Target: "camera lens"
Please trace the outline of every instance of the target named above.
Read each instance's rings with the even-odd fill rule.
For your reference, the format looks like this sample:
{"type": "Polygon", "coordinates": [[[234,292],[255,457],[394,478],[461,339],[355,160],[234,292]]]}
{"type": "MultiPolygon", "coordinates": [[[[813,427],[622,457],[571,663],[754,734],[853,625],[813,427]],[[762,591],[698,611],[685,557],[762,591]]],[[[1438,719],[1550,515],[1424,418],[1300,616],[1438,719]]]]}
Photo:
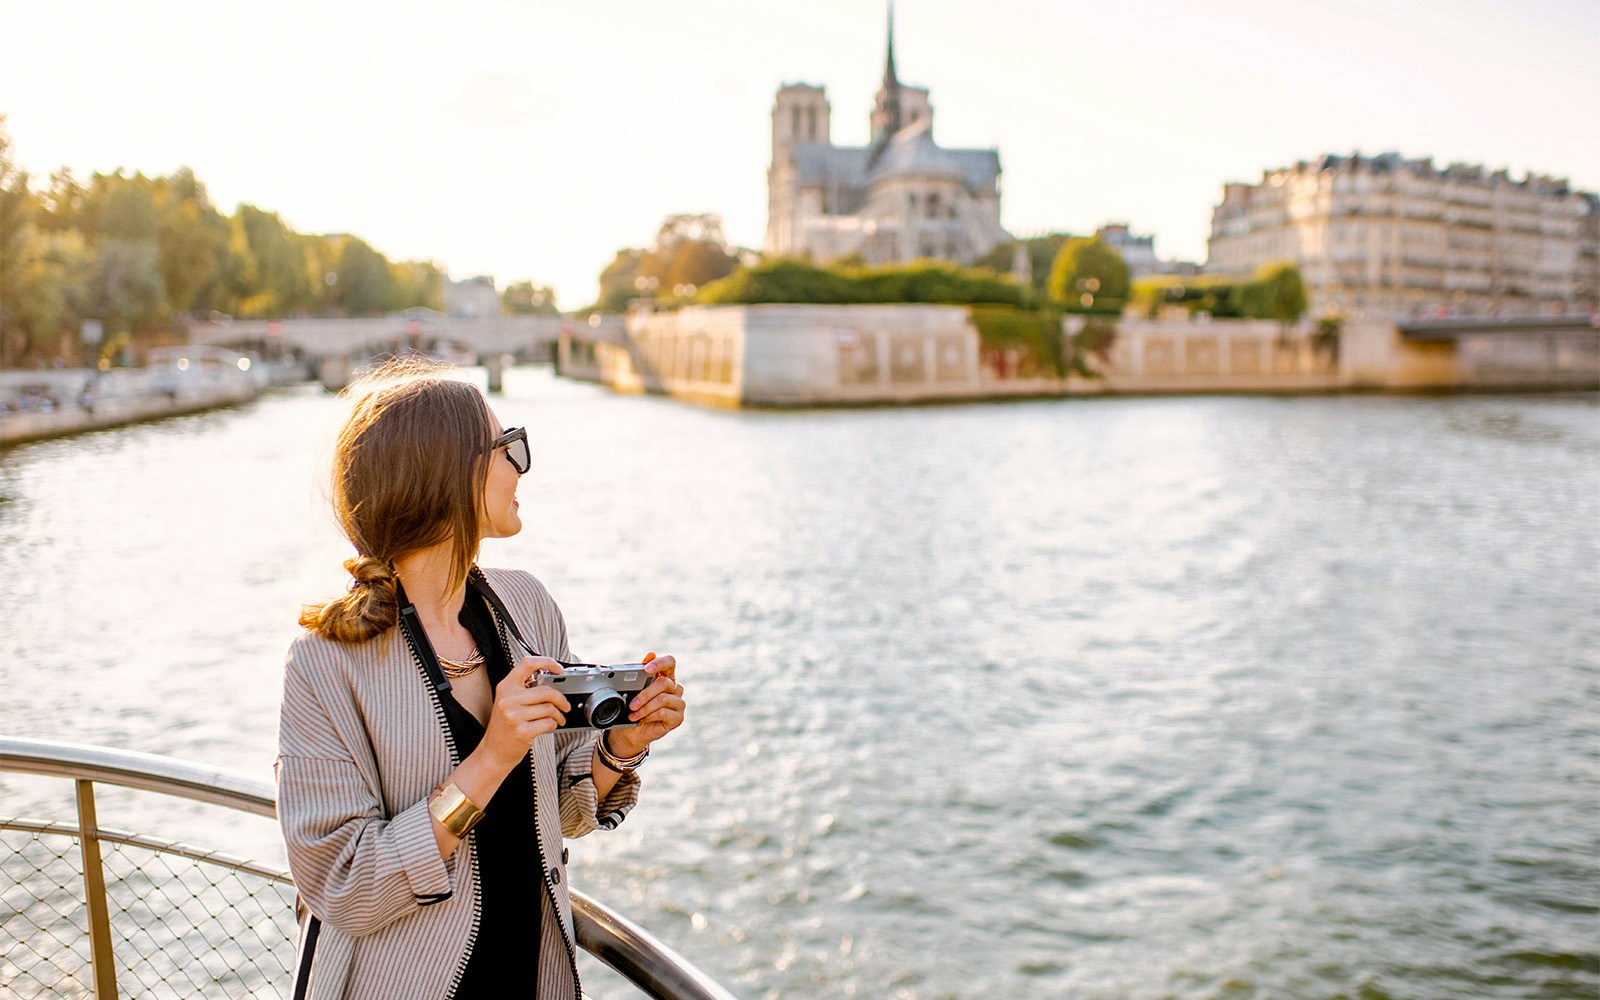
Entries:
{"type": "Polygon", "coordinates": [[[615,725],[624,713],[625,701],[617,692],[609,688],[599,688],[591,693],[585,705],[588,722],[597,729],[615,725]]]}

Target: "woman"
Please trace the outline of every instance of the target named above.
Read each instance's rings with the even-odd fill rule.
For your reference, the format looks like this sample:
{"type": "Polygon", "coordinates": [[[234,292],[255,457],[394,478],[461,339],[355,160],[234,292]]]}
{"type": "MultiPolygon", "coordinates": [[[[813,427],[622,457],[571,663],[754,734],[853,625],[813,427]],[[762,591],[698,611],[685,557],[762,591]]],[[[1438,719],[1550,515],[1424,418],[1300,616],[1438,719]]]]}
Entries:
{"type": "Polygon", "coordinates": [[[332,499],[339,523],[359,554],[344,565],[354,578],[349,594],[305,610],[287,661],[277,769],[279,814],[292,873],[304,904],[296,996],[389,998],[504,995],[575,1000],[579,990],[562,838],[615,827],[638,798],[638,768],[653,742],[682,723],[685,707],[672,656],[645,655],[649,684],[630,703],[631,728],[558,731],[571,704],[541,678],[573,660],[560,611],[539,581],[524,572],[476,568],[480,540],[514,535],[522,528],[515,491],[531,460],[525,430],[501,431],[479,390],[436,365],[395,361],[379,370],[344,426],[336,447],[332,499]]]}

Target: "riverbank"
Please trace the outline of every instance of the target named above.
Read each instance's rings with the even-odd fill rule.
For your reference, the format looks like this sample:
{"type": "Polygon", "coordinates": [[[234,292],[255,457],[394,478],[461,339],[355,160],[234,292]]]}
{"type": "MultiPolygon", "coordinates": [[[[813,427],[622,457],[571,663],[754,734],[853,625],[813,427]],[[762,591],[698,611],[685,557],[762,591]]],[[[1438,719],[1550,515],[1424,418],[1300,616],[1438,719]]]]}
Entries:
{"type": "Polygon", "coordinates": [[[196,350],[174,349],[149,367],[137,369],[60,369],[0,372],[0,447],[232,406],[252,401],[273,384],[280,384],[293,373],[278,368],[260,365],[244,356],[204,348],[196,350]]]}
{"type": "MultiPolygon", "coordinates": [[[[1534,317],[1504,320],[1420,322],[1405,326],[1379,321],[1348,322],[1328,331],[1311,322],[1290,326],[1265,321],[1120,318],[1100,330],[1097,344],[1081,357],[1083,372],[1060,373],[1057,360],[1024,343],[985,339],[964,305],[847,305],[690,306],[674,311],[631,313],[622,324],[565,330],[558,350],[558,372],[620,392],[661,394],[718,407],[810,407],[1101,395],[1298,394],[1600,389],[1600,326],[1591,317],[1534,317]]],[[[1062,350],[1081,340],[1086,319],[1067,316],[1061,331],[1062,350]]]]}

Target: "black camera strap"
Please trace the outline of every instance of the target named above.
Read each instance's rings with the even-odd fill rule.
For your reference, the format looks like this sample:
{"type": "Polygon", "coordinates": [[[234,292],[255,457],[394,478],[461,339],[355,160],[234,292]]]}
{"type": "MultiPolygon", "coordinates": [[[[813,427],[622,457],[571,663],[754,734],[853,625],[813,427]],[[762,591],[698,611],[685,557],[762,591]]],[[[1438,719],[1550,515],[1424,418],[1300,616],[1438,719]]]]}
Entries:
{"type": "MultiPolygon", "coordinates": [[[[469,574],[469,582],[485,599],[512,635],[526,652],[531,655],[542,655],[522,635],[505,604],[489,585],[486,576],[480,568],[474,566],[469,574]]],[[[519,658],[513,657],[513,663],[519,658]]]]}
{"type": "Polygon", "coordinates": [[[398,620],[412,654],[423,668],[432,687],[441,698],[452,690],[452,686],[444,674],[414,606],[407,597],[400,581],[395,579],[396,599],[399,607],[398,620]]]}

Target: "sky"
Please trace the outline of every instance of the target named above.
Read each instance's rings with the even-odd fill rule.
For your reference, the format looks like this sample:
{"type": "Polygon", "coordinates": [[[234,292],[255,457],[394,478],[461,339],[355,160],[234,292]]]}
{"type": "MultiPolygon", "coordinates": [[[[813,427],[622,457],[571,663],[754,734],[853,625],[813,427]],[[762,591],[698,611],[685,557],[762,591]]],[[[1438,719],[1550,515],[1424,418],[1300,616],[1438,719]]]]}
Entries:
{"type": "MultiPolygon", "coordinates": [[[[353,232],[395,259],[436,259],[457,278],[480,274],[553,285],[564,309],[592,302],[598,274],[618,248],[647,245],[669,213],[719,213],[732,243],[759,248],[764,234],[772,97],[783,82],[823,84],[832,104],[834,142],[861,146],[883,69],[886,11],[881,0],[823,0],[778,4],[736,0],[415,3],[404,0],[284,0],[269,7],[233,3],[0,0],[0,104],[18,162],[40,179],[63,165],[81,176],[120,169],[159,175],[189,165],[225,212],[243,201],[281,213],[300,232],[353,232]]],[[[1203,261],[1210,213],[1226,183],[1329,152],[1399,153],[1563,176],[1587,191],[1600,184],[1600,0],[1293,0],[1061,0],[901,0],[896,6],[896,60],[902,81],[931,88],[935,139],[947,147],[997,147],[1002,161],[1002,222],[1012,233],[1085,232],[1113,220],[1155,235],[1159,255],[1203,261]]]]}

